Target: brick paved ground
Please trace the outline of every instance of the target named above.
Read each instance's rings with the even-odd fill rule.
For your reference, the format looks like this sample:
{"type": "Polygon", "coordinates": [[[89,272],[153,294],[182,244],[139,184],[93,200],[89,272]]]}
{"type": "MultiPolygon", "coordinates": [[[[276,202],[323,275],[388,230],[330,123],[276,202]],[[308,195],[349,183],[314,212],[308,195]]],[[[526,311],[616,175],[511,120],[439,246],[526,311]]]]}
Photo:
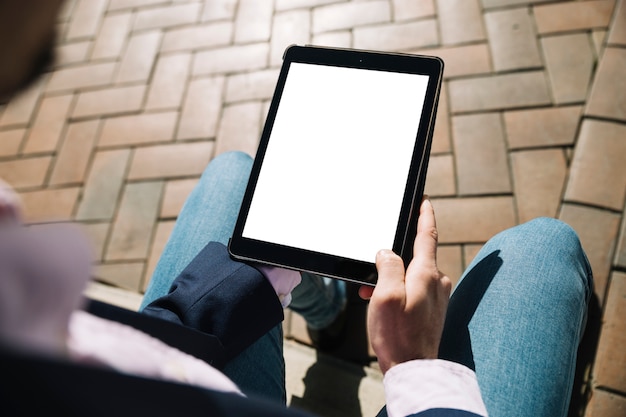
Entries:
{"type": "MultiPolygon", "coordinates": [[[[571,224],[579,233],[595,272],[597,303],[591,315],[592,329],[584,351],[589,360],[577,391],[587,388],[581,403],[586,406],[586,416],[624,416],[626,403],[626,198],[626,0],[551,1],[547,0],[209,0],[69,0],[59,20],[58,62],[50,73],[0,111],[0,176],[15,186],[24,200],[28,222],[67,220],[80,223],[93,239],[97,280],[141,294],[182,204],[205,165],[218,153],[234,149],[254,153],[285,46],[296,43],[422,53],[441,56],[447,64],[427,185],[437,211],[441,242],[439,257],[442,269],[456,280],[481,244],[498,231],[538,216],[557,217],[571,224]]],[[[295,314],[288,322],[287,335],[306,341],[301,320],[295,314]]]]}

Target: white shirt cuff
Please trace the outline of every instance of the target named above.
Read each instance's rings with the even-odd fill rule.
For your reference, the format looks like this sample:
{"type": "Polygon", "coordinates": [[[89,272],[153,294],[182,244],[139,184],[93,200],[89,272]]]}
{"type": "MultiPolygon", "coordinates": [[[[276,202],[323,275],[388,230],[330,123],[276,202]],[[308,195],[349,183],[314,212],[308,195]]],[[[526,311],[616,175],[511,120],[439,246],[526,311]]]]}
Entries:
{"type": "Polygon", "coordinates": [[[385,388],[388,417],[404,417],[431,409],[442,408],[467,411],[482,416],[487,416],[487,412],[481,396],[475,373],[465,366],[453,362],[442,360],[415,360],[396,365],[388,370],[383,380],[385,388]]]}

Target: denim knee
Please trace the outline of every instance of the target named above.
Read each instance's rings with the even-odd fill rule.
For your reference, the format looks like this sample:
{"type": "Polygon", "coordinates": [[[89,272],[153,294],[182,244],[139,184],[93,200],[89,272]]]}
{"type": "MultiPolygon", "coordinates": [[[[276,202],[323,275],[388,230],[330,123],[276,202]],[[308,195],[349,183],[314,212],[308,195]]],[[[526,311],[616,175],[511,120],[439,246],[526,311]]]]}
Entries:
{"type": "Polygon", "coordinates": [[[220,154],[214,157],[206,168],[214,167],[217,165],[247,165],[251,163],[253,159],[250,155],[242,151],[228,151],[220,154]]]}
{"type": "MultiPolygon", "coordinates": [[[[579,264],[586,272],[583,277],[585,286],[589,295],[593,285],[591,268],[577,233],[570,225],[558,219],[546,217],[539,217],[511,229],[502,233],[505,240],[513,239],[513,242],[524,242],[523,246],[529,250],[537,250],[537,248],[543,248],[550,251],[553,256],[557,257],[561,257],[563,261],[569,261],[579,264]]],[[[532,253],[527,256],[534,256],[532,253]]]]}

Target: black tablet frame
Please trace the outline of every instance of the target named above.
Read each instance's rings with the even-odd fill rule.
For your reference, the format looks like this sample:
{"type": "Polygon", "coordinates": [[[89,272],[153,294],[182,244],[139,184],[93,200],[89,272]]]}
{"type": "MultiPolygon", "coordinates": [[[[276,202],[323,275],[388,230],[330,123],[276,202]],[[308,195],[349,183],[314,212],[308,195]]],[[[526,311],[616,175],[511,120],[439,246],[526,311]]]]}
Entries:
{"type": "Polygon", "coordinates": [[[286,49],[280,73],[253,165],[250,177],[232,237],[229,241],[228,249],[232,257],[237,260],[277,266],[373,286],[377,280],[376,264],[297,248],[285,246],[243,237],[242,235],[252,199],[290,66],[292,62],[427,75],[429,78],[404,195],[392,250],[401,256],[406,266],[412,258],[420,205],[422,200],[439,97],[443,75],[443,61],[437,57],[420,55],[310,46],[300,46],[294,45],[286,49]]]}

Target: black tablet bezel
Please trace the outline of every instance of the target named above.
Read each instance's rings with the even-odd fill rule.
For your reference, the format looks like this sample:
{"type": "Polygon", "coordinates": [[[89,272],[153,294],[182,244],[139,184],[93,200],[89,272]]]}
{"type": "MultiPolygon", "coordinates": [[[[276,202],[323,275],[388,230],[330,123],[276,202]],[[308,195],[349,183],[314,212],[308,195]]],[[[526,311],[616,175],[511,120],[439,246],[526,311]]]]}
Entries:
{"type": "Polygon", "coordinates": [[[420,204],[422,199],[439,96],[443,74],[443,61],[436,57],[397,53],[390,53],[349,49],[342,49],[311,46],[290,46],[285,52],[283,62],[253,165],[249,181],[232,237],[227,248],[234,259],[271,265],[308,272],[324,276],[375,286],[377,275],[375,264],[358,260],[345,258],[243,237],[242,235],[252,199],[291,63],[303,63],[427,75],[429,78],[404,195],[392,250],[401,256],[407,266],[412,256],[420,204]]]}

